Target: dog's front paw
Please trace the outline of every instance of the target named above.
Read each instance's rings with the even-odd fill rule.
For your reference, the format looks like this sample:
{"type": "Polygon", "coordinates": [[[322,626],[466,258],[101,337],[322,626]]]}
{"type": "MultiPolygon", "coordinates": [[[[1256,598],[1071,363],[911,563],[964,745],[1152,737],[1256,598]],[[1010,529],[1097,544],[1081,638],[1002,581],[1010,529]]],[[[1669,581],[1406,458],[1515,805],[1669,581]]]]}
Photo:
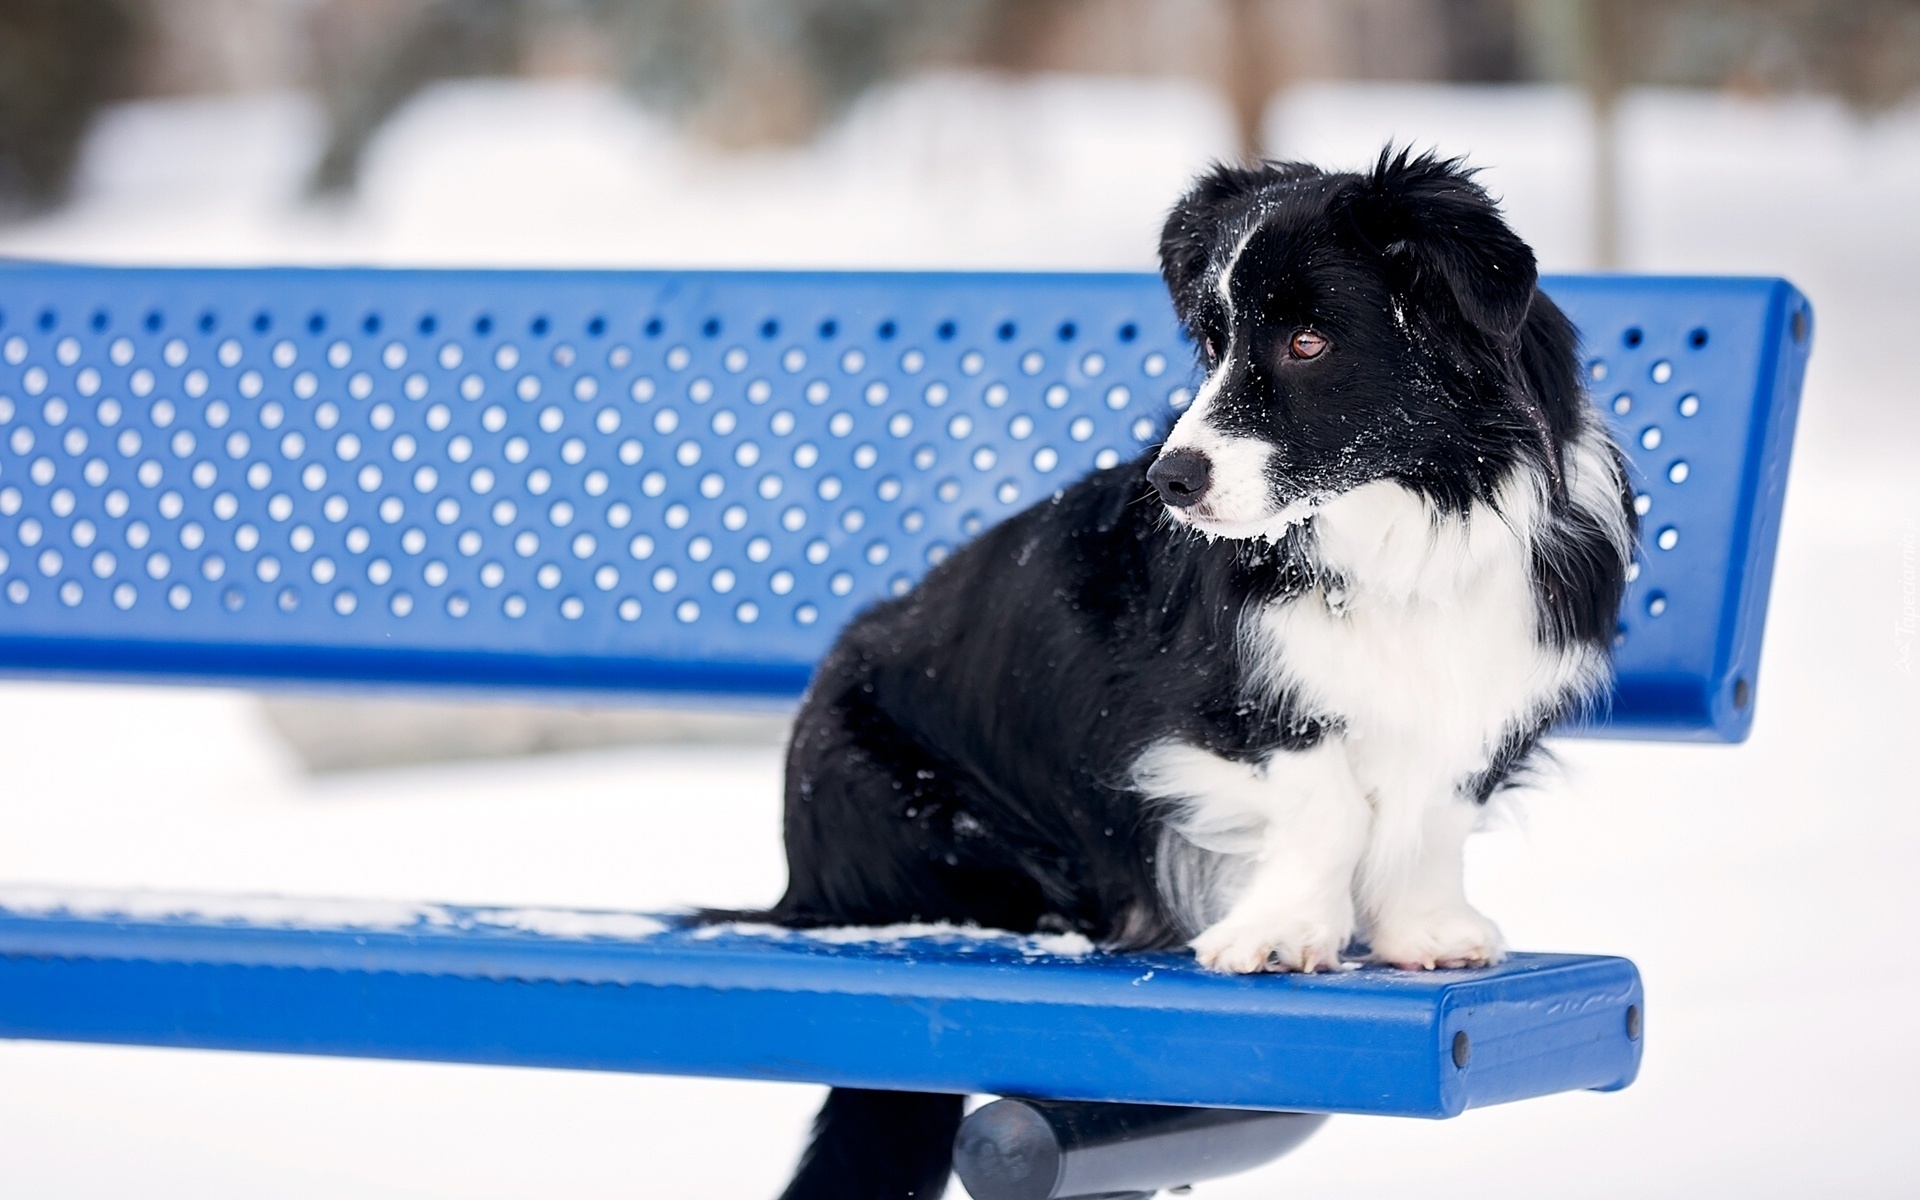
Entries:
{"type": "Polygon", "coordinates": [[[1202,932],[1190,943],[1201,965],[1222,973],[1301,972],[1331,971],[1340,967],[1340,953],[1351,937],[1351,927],[1338,922],[1303,920],[1261,922],[1228,918],[1202,932]]]}
{"type": "Polygon", "coordinates": [[[1504,940],[1495,924],[1470,907],[1461,907],[1382,918],[1371,931],[1371,960],[1411,970],[1486,966],[1498,963],[1507,955],[1504,940]]]}

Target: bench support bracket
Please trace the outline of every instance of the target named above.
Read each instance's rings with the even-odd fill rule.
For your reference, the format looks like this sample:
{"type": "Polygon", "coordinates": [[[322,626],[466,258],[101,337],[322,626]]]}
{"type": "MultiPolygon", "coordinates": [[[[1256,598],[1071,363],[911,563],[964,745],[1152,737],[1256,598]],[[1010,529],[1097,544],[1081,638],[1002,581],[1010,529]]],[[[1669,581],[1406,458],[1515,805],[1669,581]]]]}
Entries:
{"type": "Polygon", "coordinates": [[[1238,1173],[1277,1159],[1301,1144],[1327,1120],[1326,1114],[1146,1105],[1001,1099],[974,1111],[962,1124],[955,1141],[955,1168],[973,1200],[1145,1200],[1157,1191],[1238,1173]]]}

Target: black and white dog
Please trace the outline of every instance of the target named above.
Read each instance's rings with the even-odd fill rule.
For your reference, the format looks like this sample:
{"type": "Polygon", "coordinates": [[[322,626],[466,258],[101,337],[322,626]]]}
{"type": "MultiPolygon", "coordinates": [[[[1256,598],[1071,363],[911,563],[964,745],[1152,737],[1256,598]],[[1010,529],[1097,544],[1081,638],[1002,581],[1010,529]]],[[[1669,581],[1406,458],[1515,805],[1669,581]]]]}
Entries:
{"type": "MultiPolygon", "coordinates": [[[[1534,257],[1460,163],[1398,153],[1357,175],[1288,164],[1213,170],[1175,207],[1163,231],[1160,260],[1176,309],[1202,356],[1206,380],[1157,453],[1094,475],[981,535],[904,596],[860,615],[818,670],[789,747],[785,827],[791,882],[770,918],[793,927],[945,920],[1022,931],[1075,929],[1112,948],[1192,947],[1202,964],[1225,973],[1332,969],[1345,950],[1411,969],[1496,963],[1504,952],[1501,933],[1464,898],[1461,851],[1485,800],[1514,777],[1552,722],[1603,689],[1635,523],[1621,457],[1582,394],[1572,326],[1537,288],[1534,257]]],[[[837,1090],[831,1095],[788,1197],[931,1197],[943,1190],[962,1098],[837,1090]]]]}

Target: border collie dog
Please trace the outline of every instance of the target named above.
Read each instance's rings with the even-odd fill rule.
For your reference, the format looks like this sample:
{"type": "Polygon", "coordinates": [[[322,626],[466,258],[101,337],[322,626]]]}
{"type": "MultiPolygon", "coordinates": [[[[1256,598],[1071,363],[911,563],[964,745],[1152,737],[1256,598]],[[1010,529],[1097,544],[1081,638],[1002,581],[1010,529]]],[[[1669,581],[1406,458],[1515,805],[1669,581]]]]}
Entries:
{"type": "MultiPolygon", "coordinates": [[[[1079,930],[1108,948],[1190,947],[1204,966],[1227,973],[1334,969],[1344,953],[1409,969],[1481,965],[1503,957],[1501,933],[1464,898],[1461,853],[1485,801],[1523,768],[1545,730],[1602,691],[1635,528],[1622,458],[1581,391],[1572,326],[1536,285],[1535,259],[1461,163],[1399,152],[1358,174],[1280,163],[1213,169],[1172,210],[1159,249],[1174,307],[1200,353],[1205,381],[1156,453],[1089,477],[979,536],[907,594],[862,613],[822,664],[797,720],[788,756],[785,827],[790,886],[768,918],[791,927],[950,921],[1021,931],[1079,930]]],[[[963,1098],[835,1089],[787,1196],[858,1200],[941,1194],[963,1098]]]]}

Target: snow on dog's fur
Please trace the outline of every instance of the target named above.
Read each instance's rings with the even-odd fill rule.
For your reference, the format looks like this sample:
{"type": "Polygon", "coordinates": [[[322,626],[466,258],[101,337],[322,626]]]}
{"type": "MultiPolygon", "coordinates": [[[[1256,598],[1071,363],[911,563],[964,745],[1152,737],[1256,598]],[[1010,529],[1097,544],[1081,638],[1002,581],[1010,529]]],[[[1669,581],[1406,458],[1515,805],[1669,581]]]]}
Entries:
{"type": "MultiPolygon", "coordinates": [[[[1177,312],[1199,349],[1206,379],[1157,452],[1092,476],[979,536],[904,596],[862,613],[821,666],[794,729],[787,774],[788,893],[764,919],[795,927],[954,921],[1019,931],[1074,931],[1112,948],[1191,947],[1206,966],[1226,972],[1327,970],[1353,952],[1410,969],[1495,963],[1505,951],[1498,929],[1465,900],[1460,856],[1482,804],[1521,770],[1549,725],[1602,690],[1633,531],[1621,460],[1578,386],[1574,330],[1537,287],[1534,258],[1460,164],[1400,153],[1364,173],[1334,174],[1291,163],[1213,170],[1175,207],[1162,234],[1162,266],[1177,312]]],[[[934,1196],[943,1188],[961,1099],[835,1090],[788,1196],[934,1196]]]]}

